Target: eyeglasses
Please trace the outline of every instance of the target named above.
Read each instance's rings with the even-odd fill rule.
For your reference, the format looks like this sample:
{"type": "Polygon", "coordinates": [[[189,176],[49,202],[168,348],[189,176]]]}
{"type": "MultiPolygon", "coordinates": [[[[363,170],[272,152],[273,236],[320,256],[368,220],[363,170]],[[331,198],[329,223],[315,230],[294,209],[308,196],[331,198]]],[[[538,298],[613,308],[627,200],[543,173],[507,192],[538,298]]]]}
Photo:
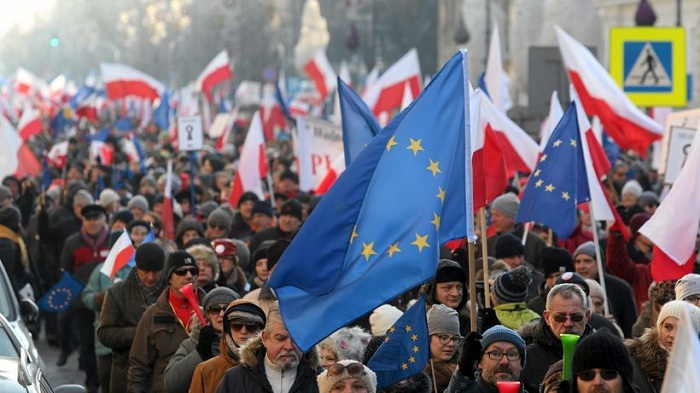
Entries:
{"type": "Polygon", "coordinates": [[[209,307],[208,306],[207,312],[210,314],[218,314],[225,310],[227,305],[213,305],[209,307]]]}
{"type": "Polygon", "coordinates": [[[492,360],[499,361],[505,356],[508,361],[515,361],[520,359],[520,355],[519,351],[515,350],[510,351],[506,352],[503,352],[499,350],[495,350],[484,353],[492,360]]]}
{"type": "Polygon", "coordinates": [[[227,228],[226,226],[222,225],[209,225],[209,228],[222,230],[226,230],[227,228]]]}
{"type": "Polygon", "coordinates": [[[262,328],[259,324],[248,322],[237,321],[235,322],[231,322],[230,327],[233,330],[237,332],[241,331],[244,327],[245,327],[248,332],[257,332],[261,330],[262,328]]]}
{"type": "Polygon", "coordinates": [[[591,381],[595,378],[596,374],[600,374],[603,379],[608,381],[616,379],[619,374],[618,370],[610,369],[589,369],[578,372],[578,376],[581,380],[586,381],[591,381]]]}
{"type": "Polygon", "coordinates": [[[452,336],[448,335],[435,335],[438,337],[440,344],[445,345],[446,345],[451,341],[453,341],[456,346],[457,346],[461,345],[462,341],[463,341],[464,337],[457,335],[452,336]]]}
{"type": "Polygon", "coordinates": [[[341,375],[346,369],[351,376],[360,376],[365,374],[364,366],[360,363],[353,362],[347,365],[344,365],[340,363],[335,363],[331,365],[327,368],[327,377],[336,377],[341,375]]]}
{"type": "Polygon", "coordinates": [[[581,322],[584,320],[585,316],[582,314],[573,314],[569,315],[565,314],[554,314],[553,317],[554,321],[558,323],[563,323],[567,321],[567,319],[571,319],[572,322],[576,323],[581,322]]]}
{"type": "Polygon", "coordinates": [[[189,273],[193,276],[197,276],[199,272],[199,268],[178,268],[173,271],[173,273],[179,276],[184,276],[188,273],[189,273]]]}

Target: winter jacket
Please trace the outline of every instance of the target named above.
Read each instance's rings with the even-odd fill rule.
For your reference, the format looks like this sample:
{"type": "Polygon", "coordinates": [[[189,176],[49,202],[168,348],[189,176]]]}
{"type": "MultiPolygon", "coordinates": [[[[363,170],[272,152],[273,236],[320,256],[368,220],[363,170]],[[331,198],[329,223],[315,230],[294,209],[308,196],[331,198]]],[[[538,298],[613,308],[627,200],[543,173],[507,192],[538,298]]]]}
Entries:
{"type": "MultiPolygon", "coordinates": [[[[271,393],[272,389],[265,371],[264,361],[266,354],[266,350],[262,342],[262,335],[260,334],[241,347],[241,364],[227,371],[217,389],[216,393],[271,393]]],[[[318,366],[318,355],[315,348],[303,356],[297,368],[297,374],[289,393],[318,393],[318,388],[315,371],[318,366]]],[[[284,371],[274,371],[280,373],[284,371]]]]}
{"type": "Polygon", "coordinates": [[[195,369],[191,384],[189,388],[189,393],[213,393],[223,378],[226,371],[240,364],[240,349],[234,343],[232,338],[228,335],[224,335],[220,342],[219,351],[219,355],[199,364],[195,369]]]}
{"type": "Polygon", "coordinates": [[[238,239],[245,242],[249,242],[254,234],[254,232],[250,226],[244,221],[240,213],[241,212],[236,211],[233,215],[232,225],[230,231],[230,237],[238,239]]]}
{"type": "MultiPolygon", "coordinates": [[[[129,366],[129,353],[135,338],[136,328],[143,313],[151,305],[146,303],[140,288],[136,269],[132,269],[126,279],[116,283],[108,289],[104,299],[97,330],[98,338],[102,344],[111,349],[113,354],[110,382],[110,392],[125,392],[127,385],[127,374],[129,366]]],[[[161,291],[165,285],[162,280],[157,284],[161,291]]]]}
{"type": "MultiPolygon", "coordinates": [[[[604,277],[608,301],[610,306],[610,312],[615,318],[623,333],[626,338],[632,337],[632,328],[637,318],[637,310],[631,286],[623,280],[615,276],[606,273],[604,277]]],[[[595,281],[599,281],[599,277],[595,277],[595,281]]]]}
{"type": "MultiPolygon", "coordinates": [[[[475,378],[465,377],[458,369],[452,376],[448,388],[443,392],[448,393],[498,393],[500,392],[498,388],[488,383],[479,375],[475,378]]],[[[527,393],[522,383],[518,393],[527,393]]]]}
{"type": "Polygon", "coordinates": [[[267,228],[261,231],[254,234],[250,239],[249,248],[251,255],[253,255],[260,245],[265,241],[270,240],[274,241],[284,239],[291,240],[295,233],[296,232],[285,232],[280,229],[279,226],[276,226],[271,228],[267,228]]]}
{"type": "MultiPolygon", "coordinates": [[[[61,255],[60,261],[60,265],[63,270],[69,272],[84,284],[87,284],[91,274],[94,269],[99,263],[104,261],[109,253],[110,249],[107,239],[94,250],[84,240],[82,236],[82,232],[78,231],[66,239],[61,255]]],[[[72,307],[81,308],[86,307],[80,298],[79,300],[74,303],[72,307]]]]}
{"type": "MultiPolygon", "coordinates": [[[[539,386],[543,380],[549,367],[554,363],[563,358],[563,351],[560,339],[556,337],[542,317],[534,329],[532,339],[532,343],[526,346],[527,361],[521,373],[521,379],[525,385],[525,389],[529,392],[535,392],[539,391],[539,386]]],[[[587,324],[581,339],[592,333],[594,328],[587,324]]]]}
{"type": "Polygon", "coordinates": [[[641,312],[641,307],[648,299],[648,289],[653,282],[650,264],[636,263],[632,261],[627,251],[627,245],[624,239],[620,233],[615,231],[610,231],[607,241],[606,250],[606,263],[608,267],[613,274],[629,283],[633,290],[638,313],[641,312]]]}
{"type": "MultiPolygon", "coordinates": [[[[537,271],[542,271],[542,253],[547,244],[539,236],[531,232],[528,232],[526,239],[524,256],[526,261],[533,265],[537,271]]],[[[501,233],[497,233],[487,238],[488,255],[492,257],[495,253],[495,246],[497,238],[499,237],[501,233]]],[[[521,224],[517,224],[512,232],[516,236],[520,239],[522,239],[524,232],[524,228],[521,224]]]]}
{"type": "Polygon", "coordinates": [[[435,363],[429,362],[426,366],[423,371],[430,376],[431,380],[431,384],[433,384],[432,380],[434,375],[435,382],[434,386],[437,386],[437,392],[442,392],[446,390],[450,382],[452,376],[455,372],[457,368],[457,363],[435,363]]]}
{"type": "Polygon", "coordinates": [[[633,326],[632,338],[641,337],[648,328],[654,327],[655,322],[652,322],[652,313],[653,301],[647,301],[642,305],[642,309],[639,315],[637,320],[633,326]]]}
{"type": "Polygon", "coordinates": [[[539,318],[541,316],[534,311],[527,308],[524,302],[519,303],[510,303],[499,305],[494,307],[498,319],[502,325],[514,330],[517,330],[526,323],[539,318]]]}
{"type": "Polygon", "coordinates": [[[185,328],[173,311],[169,301],[170,289],[166,288],[157,299],[144,313],[137,326],[133,344],[129,356],[128,383],[128,391],[132,393],[147,392],[166,392],[163,380],[163,373],[170,359],[184,340],[188,338],[185,328]]]}
{"type": "Polygon", "coordinates": [[[384,388],[378,389],[376,393],[433,393],[432,382],[430,378],[425,372],[420,372],[405,379],[399,381],[394,384],[384,388]]]}
{"type": "MultiPolygon", "coordinates": [[[[193,374],[195,369],[203,360],[197,350],[199,334],[202,326],[196,314],[190,319],[190,328],[189,337],[185,340],[181,342],[176,352],[170,359],[163,373],[163,382],[168,392],[173,393],[187,392],[192,381],[193,374]]],[[[218,342],[215,346],[214,356],[218,355],[219,347],[218,342]]]]}
{"type": "Polygon", "coordinates": [[[654,328],[649,328],[640,338],[630,339],[625,342],[633,361],[634,374],[633,381],[639,388],[640,393],[653,393],[660,392],[663,384],[663,380],[666,368],[668,362],[669,352],[660,344],[658,331],[654,328]]]}

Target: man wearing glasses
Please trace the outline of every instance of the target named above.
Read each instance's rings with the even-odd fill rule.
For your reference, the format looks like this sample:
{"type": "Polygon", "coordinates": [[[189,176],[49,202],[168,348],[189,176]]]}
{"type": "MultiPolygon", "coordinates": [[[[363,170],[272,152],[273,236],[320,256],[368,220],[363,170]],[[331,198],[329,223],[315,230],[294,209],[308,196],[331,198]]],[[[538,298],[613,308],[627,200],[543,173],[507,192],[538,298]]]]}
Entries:
{"type": "Polygon", "coordinates": [[[180,291],[186,284],[192,284],[197,302],[204,297],[204,293],[196,287],[197,278],[199,271],[195,258],[187,252],[178,250],[171,253],[167,258],[165,279],[169,287],[163,291],[154,304],[145,311],[137,326],[133,345],[129,354],[128,387],[129,392],[166,392],[163,380],[163,373],[171,357],[176,351],[182,341],[188,338],[190,320],[196,311],[180,291]]]}
{"type": "MultiPolygon", "coordinates": [[[[458,370],[454,373],[447,389],[446,393],[469,392],[497,392],[497,381],[518,381],[523,367],[526,361],[525,342],[517,332],[501,325],[496,325],[485,331],[483,337],[476,332],[472,332],[467,335],[461,353],[458,370]]],[[[523,384],[518,392],[524,392],[523,384]]]]}
{"type": "Polygon", "coordinates": [[[532,343],[527,346],[528,362],[523,369],[521,376],[527,391],[536,392],[548,369],[552,364],[563,358],[563,350],[560,337],[561,333],[576,334],[583,338],[591,334],[593,330],[588,323],[590,311],[586,296],[582,289],[576,284],[567,283],[555,285],[547,295],[546,306],[543,316],[535,327],[533,332],[532,343]]]}

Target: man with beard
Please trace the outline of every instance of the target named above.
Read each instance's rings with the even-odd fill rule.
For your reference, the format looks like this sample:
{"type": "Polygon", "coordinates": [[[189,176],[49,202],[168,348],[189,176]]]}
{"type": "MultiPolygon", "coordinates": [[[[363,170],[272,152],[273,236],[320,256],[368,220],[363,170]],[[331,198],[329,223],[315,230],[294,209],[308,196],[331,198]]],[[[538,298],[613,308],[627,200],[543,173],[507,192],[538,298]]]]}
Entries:
{"type": "Polygon", "coordinates": [[[305,392],[318,392],[315,369],[318,365],[318,357],[314,349],[304,356],[293,342],[283,322],[279,309],[279,303],[274,303],[269,309],[265,328],[261,334],[249,341],[241,351],[241,364],[227,371],[217,389],[216,393],[246,393],[269,392],[282,393],[305,392]]]}
{"type": "MultiPolygon", "coordinates": [[[[522,369],[526,362],[525,342],[518,333],[501,325],[496,325],[485,331],[482,337],[478,332],[470,332],[467,336],[462,347],[458,369],[452,376],[449,386],[444,392],[448,393],[498,393],[497,382],[502,381],[518,381],[522,369]]],[[[525,393],[522,383],[519,392],[525,393]]]]}
{"type": "Polygon", "coordinates": [[[546,308],[542,317],[534,329],[533,334],[533,342],[526,347],[529,360],[522,370],[521,376],[527,391],[536,392],[548,369],[552,364],[563,358],[563,350],[560,335],[563,333],[580,335],[582,339],[592,333],[593,329],[588,323],[590,316],[590,311],[587,305],[587,298],[584,292],[577,284],[567,283],[555,285],[547,295],[546,308]]]}

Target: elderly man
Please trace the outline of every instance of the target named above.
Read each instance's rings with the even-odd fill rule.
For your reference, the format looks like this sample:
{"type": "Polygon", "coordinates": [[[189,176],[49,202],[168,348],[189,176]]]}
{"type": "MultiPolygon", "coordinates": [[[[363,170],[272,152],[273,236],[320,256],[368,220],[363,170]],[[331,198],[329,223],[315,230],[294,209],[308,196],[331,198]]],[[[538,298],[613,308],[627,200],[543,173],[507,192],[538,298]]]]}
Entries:
{"type": "MultiPolygon", "coordinates": [[[[496,325],[485,331],[483,337],[476,332],[471,332],[466,338],[462,348],[458,369],[453,375],[449,385],[445,393],[486,393],[497,392],[497,381],[518,381],[522,369],[526,362],[525,342],[517,332],[500,325],[496,325]]],[[[518,392],[524,392],[523,384],[518,392]]]]}
{"type": "MultiPolygon", "coordinates": [[[[166,277],[169,287],[160,294],[155,303],[146,310],[140,320],[136,329],[134,340],[129,356],[128,383],[128,392],[166,392],[163,380],[163,373],[170,358],[178,348],[181,342],[188,337],[190,319],[196,311],[180,291],[185,285],[190,284],[196,286],[199,269],[194,257],[185,251],[175,251],[168,256],[167,262],[166,277]]],[[[195,289],[195,294],[200,299],[204,297],[203,291],[195,289]]]]}
{"type": "Polygon", "coordinates": [[[246,393],[269,392],[281,393],[300,392],[318,392],[315,369],[318,365],[318,358],[314,349],[304,356],[293,342],[283,322],[279,309],[279,304],[275,303],[269,309],[265,328],[262,333],[248,342],[241,352],[241,364],[227,371],[217,389],[216,393],[246,393]],[[274,383],[275,389],[271,389],[274,383]]]}
{"type": "Polygon", "coordinates": [[[561,333],[576,334],[584,338],[592,332],[592,327],[588,324],[590,313],[587,302],[587,298],[583,290],[576,284],[567,283],[554,286],[547,295],[546,308],[541,319],[535,328],[533,334],[533,343],[527,346],[529,361],[523,369],[521,376],[527,391],[536,392],[548,369],[551,365],[563,357],[563,350],[560,337],[561,333]]]}
{"type": "Polygon", "coordinates": [[[165,259],[164,249],[155,243],[144,243],[136,249],[135,260],[136,268],[131,271],[125,280],[118,282],[107,290],[100,315],[97,333],[100,342],[112,349],[113,356],[109,387],[111,392],[121,392],[126,391],[127,383],[127,374],[129,363],[129,352],[135,337],[136,327],[145,309],[154,303],[164,288],[165,284],[161,278],[165,259]]]}

